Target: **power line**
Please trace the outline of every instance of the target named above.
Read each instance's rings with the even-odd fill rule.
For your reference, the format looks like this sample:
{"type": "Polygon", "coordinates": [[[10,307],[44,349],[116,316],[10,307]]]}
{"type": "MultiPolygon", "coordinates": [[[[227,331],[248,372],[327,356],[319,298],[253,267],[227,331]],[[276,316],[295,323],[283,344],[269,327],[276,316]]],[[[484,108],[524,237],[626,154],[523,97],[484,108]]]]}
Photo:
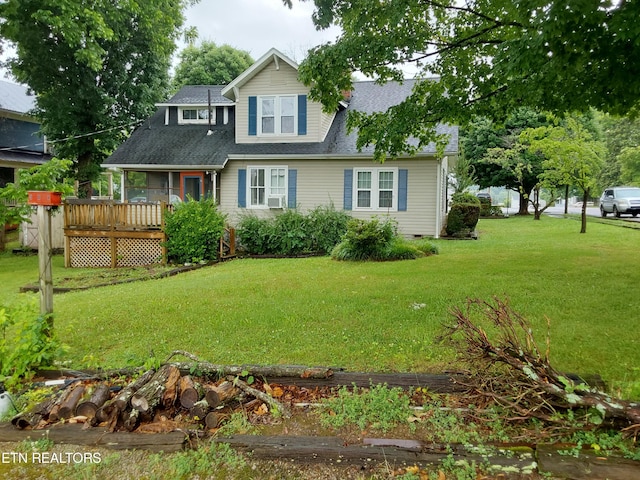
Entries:
{"type": "MultiPolygon", "coordinates": [[[[137,121],[128,123],[88,133],[75,135],[62,139],[47,141],[48,144],[54,144],[66,142],[75,139],[93,136],[108,132],[114,130],[127,127],[134,126],[138,125],[144,122],[144,120],[137,121]]],[[[33,146],[44,146],[44,142],[38,142],[33,144],[20,146],[10,147],[1,147],[0,151],[7,151],[21,149],[26,149],[33,146]]]]}

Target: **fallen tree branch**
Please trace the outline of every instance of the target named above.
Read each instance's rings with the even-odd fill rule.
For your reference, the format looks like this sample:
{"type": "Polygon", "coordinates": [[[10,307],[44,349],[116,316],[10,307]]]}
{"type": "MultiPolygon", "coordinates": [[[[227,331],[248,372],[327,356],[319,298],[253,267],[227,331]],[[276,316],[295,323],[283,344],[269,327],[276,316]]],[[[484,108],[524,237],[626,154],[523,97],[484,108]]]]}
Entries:
{"type": "Polygon", "coordinates": [[[457,307],[450,310],[456,321],[450,329],[449,336],[454,342],[462,360],[475,367],[474,376],[469,378],[467,385],[480,394],[490,397],[518,414],[550,420],[556,412],[556,408],[581,408],[588,409],[602,420],[606,418],[626,421],[632,424],[640,424],[640,404],[613,398],[608,394],[557,371],[549,363],[549,334],[547,333],[546,350],[542,353],[534,338],[532,328],[523,316],[513,311],[507,301],[494,298],[494,303],[478,300],[468,300],[465,312],[457,307]],[[493,340],[489,338],[489,334],[473,320],[474,314],[478,309],[483,317],[490,322],[495,331],[493,340]]]}
{"type": "Polygon", "coordinates": [[[289,409],[269,395],[251,387],[245,382],[236,377],[228,376],[227,380],[234,383],[233,384],[246,393],[260,400],[268,405],[273,410],[279,411],[284,418],[291,418],[291,413],[289,409]]]}

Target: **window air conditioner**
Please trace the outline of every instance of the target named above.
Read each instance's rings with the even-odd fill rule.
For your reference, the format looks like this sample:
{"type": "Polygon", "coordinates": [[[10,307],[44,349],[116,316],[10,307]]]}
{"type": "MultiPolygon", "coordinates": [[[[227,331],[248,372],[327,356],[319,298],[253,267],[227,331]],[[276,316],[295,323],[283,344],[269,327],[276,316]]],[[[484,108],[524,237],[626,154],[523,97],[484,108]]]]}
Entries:
{"type": "Polygon", "coordinates": [[[269,208],[274,209],[282,209],[284,205],[284,197],[282,196],[269,196],[267,199],[267,204],[269,208]]]}

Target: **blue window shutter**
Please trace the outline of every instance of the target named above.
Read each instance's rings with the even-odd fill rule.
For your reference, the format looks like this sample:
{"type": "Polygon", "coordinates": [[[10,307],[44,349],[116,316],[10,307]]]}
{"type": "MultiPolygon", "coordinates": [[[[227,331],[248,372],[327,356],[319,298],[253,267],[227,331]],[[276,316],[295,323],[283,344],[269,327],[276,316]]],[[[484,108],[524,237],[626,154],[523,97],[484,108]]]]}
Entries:
{"type": "Polygon", "coordinates": [[[408,182],[408,169],[400,169],[398,173],[399,173],[398,177],[398,211],[407,211],[407,204],[408,182]]]}
{"type": "Polygon", "coordinates": [[[307,135],[307,95],[298,95],[298,135],[307,135]]]}
{"type": "Polygon", "coordinates": [[[247,175],[246,169],[239,169],[238,172],[238,208],[246,208],[246,173],[247,175]]]}
{"type": "Polygon", "coordinates": [[[257,96],[248,96],[248,108],[249,112],[248,113],[249,117],[248,118],[248,135],[257,135],[257,96]]]}
{"type": "Polygon", "coordinates": [[[353,188],[353,169],[344,169],[344,201],[343,210],[352,210],[353,198],[352,190],[353,188]]]}
{"type": "Polygon", "coordinates": [[[297,207],[297,169],[288,169],[288,196],[287,200],[288,208],[293,209],[297,207]]]}

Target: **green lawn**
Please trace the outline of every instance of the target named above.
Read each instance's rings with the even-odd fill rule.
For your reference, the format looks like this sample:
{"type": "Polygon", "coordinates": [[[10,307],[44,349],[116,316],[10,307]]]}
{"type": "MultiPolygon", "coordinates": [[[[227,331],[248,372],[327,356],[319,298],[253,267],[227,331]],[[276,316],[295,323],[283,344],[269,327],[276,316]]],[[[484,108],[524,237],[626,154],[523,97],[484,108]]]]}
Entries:
{"type": "MultiPolygon", "coordinates": [[[[509,297],[512,307],[530,320],[542,344],[547,327],[546,316],[551,320],[551,357],[556,368],[581,373],[599,373],[624,395],[640,398],[640,329],[637,313],[640,309],[638,254],[640,232],[590,221],[587,234],[580,234],[578,221],[545,217],[540,221],[524,218],[479,221],[479,241],[437,241],[441,254],[413,261],[378,263],[344,263],[325,258],[289,259],[247,259],[231,261],[173,277],[56,295],[54,305],[57,334],[70,348],[67,358],[74,367],[140,365],[152,354],[161,359],[174,349],[186,350],[214,363],[294,364],[340,366],[352,370],[401,371],[440,371],[452,367],[453,352],[433,340],[443,332],[442,324],[451,321],[450,308],[463,305],[467,298],[509,297]]],[[[0,257],[0,302],[14,299],[18,285],[37,280],[37,258],[0,257]]],[[[54,275],[64,274],[61,259],[54,259],[54,275]]]]}

